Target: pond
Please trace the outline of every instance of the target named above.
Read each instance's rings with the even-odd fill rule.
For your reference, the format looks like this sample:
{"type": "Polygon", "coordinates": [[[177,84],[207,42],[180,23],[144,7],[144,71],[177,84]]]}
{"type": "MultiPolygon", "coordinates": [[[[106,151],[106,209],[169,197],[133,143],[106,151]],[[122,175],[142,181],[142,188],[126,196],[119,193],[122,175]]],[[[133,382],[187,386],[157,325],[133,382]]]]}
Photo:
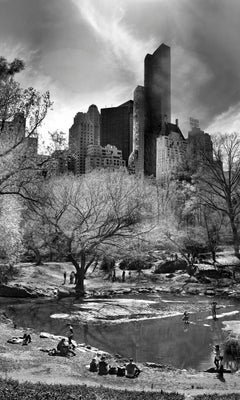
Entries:
{"type": "MultiPolygon", "coordinates": [[[[215,344],[222,344],[227,333],[224,329],[223,321],[240,320],[240,303],[218,300],[220,307],[218,321],[213,321],[210,315],[209,303],[213,300],[199,297],[182,298],[170,296],[158,296],[157,308],[167,303],[171,304],[171,309],[176,309],[178,315],[161,318],[145,318],[115,322],[110,321],[89,323],[78,321],[73,323],[75,340],[79,343],[86,343],[113,354],[117,353],[125,357],[133,357],[138,363],[146,361],[170,365],[180,368],[193,368],[199,370],[204,370],[212,366],[212,349],[215,344]],[[184,325],[181,318],[181,313],[188,306],[194,306],[195,311],[190,314],[190,325],[184,325]]],[[[18,326],[33,328],[36,332],[44,331],[59,335],[66,335],[68,316],[76,311],[76,306],[81,307],[82,302],[76,304],[76,300],[71,299],[53,300],[10,301],[5,299],[5,304],[1,302],[1,307],[18,326]],[[50,318],[54,314],[56,318],[50,318]]],[[[141,297],[147,300],[152,300],[151,296],[145,296],[141,297]]]]}

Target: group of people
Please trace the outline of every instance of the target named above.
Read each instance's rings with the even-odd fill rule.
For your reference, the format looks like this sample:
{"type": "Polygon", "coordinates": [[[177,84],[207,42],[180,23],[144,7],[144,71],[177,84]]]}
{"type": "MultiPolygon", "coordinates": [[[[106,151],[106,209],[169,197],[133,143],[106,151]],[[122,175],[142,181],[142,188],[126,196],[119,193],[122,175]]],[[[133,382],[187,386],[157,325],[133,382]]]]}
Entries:
{"type": "Polygon", "coordinates": [[[67,340],[66,338],[62,338],[59,342],[57,346],[57,350],[56,354],[58,355],[67,357],[72,355],[74,356],[77,354],[74,352],[75,346],[73,340],[74,333],[73,332],[73,328],[69,323],[68,325],[67,340]]]}
{"type": "MultiPolygon", "coordinates": [[[[72,271],[69,276],[69,284],[76,284],[76,273],[73,271],[72,271]]],[[[61,285],[65,285],[67,280],[67,273],[65,270],[63,273],[63,284],[61,285]]]]}
{"type": "Polygon", "coordinates": [[[132,358],[129,359],[129,363],[124,367],[111,367],[106,360],[106,356],[102,355],[99,361],[96,357],[93,358],[90,364],[89,369],[90,372],[98,372],[99,375],[115,374],[118,376],[124,376],[128,378],[133,378],[137,377],[140,373],[140,370],[135,363],[134,363],[132,358]]]}

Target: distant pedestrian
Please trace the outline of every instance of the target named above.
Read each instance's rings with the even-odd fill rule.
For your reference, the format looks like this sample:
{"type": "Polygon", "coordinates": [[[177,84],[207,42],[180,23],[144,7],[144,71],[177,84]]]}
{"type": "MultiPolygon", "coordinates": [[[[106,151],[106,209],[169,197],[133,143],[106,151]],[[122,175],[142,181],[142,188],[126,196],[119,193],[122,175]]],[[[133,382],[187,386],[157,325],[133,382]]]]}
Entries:
{"type": "Polygon", "coordinates": [[[66,271],[64,271],[63,276],[64,279],[63,284],[64,286],[66,283],[66,278],[67,276],[66,271]]]}
{"type": "Polygon", "coordinates": [[[217,306],[217,302],[213,301],[215,302],[212,302],[211,306],[212,316],[213,320],[217,320],[216,310],[217,306]]]}
{"type": "Polygon", "coordinates": [[[182,319],[184,322],[184,324],[189,324],[189,313],[188,315],[187,311],[184,311],[182,319]]]}
{"type": "MultiPolygon", "coordinates": [[[[68,341],[69,345],[73,345],[72,341],[74,336],[73,329],[73,328],[69,323],[68,326],[69,328],[67,333],[68,341]]],[[[74,345],[73,347],[75,347],[74,345]]]]}
{"type": "Polygon", "coordinates": [[[123,269],[122,274],[122,282],[125,282],[125,269],[123,269]]]}
{"type": "Polygon", "coordinates": [[[116,271],[115,266],[112,271],[112,282],[115,282],[116,280],[116,271]]]}
{"type": "Polygon", "coordinates": [[[129,280],[131,280],[131,270],[130,272],[129,270],[128,275],[129,280]]]}
{"type": "Polygon", "coordinates": [[[73,284],[75,273],[74,275],[74,271],[73,270],[70,274],[70,278],[69,283],[72,284],[73,284]]]}

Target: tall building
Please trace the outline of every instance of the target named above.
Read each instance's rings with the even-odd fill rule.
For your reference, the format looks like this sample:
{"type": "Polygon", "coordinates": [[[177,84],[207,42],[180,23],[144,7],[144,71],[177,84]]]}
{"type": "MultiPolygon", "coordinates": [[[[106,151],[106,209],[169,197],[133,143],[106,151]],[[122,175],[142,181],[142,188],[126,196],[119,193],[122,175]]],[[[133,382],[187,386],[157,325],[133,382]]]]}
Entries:
{"type": "Polygon", "coordinates": [[[125,162],[122,158],[122,151],[117,149],[115,146],[109,145],[103,147],[99,145],[87,145],[87,155],[85,161],[85,169],[86,173],[91,171],[95,169],[103,169],[101,168],[113,170],[121,168],[126,166],[125,162]]]}
{"type": "Polygon", "coordinates": [[[76,114],[73,125],[69,130],[69,149],[71,153],[75,159],[75,174],[85,174],[85,160],[87,153],[87,146],[91,144],[94,145],[94,144],[99,145],[100,127],[100,116],[97,108],[95,105],[91,105],[89,108],[87,113],[80,112],[76,114]]]}
{"type": "Polygon", "coordinates": [[[182,163],[186,157],[186,152],[187,142],[178,126],[178,122],[176,119],[176,124],[168,123],[163,124],[162,135],[157,137],[157,144],[156,167],[156,179],[162,183],[164,183],[168,181],[173,173],[177,170],[178,166],[182,164],[182,163]]]}
{"type": "Polygon", "coordinates": [[[199,128],[199,121],[196,119],[190,118],[191,131],[188,132],[187,147],[187,160],[191,173],[196,172],[199,167],[203,164],[202,161],[206,156],[209,160],[213,160],[213,147],[211,137],[210,135],[199,128]]]}
{"type": "Polygon", "coordinates": [[[132,151],[132,145],[133,137],[132,133],[133,127],[133,101],[131,100],[124,103],[117,107],[114,107],[101,109],[101,131],[100,140],[101,146],[105,146],[109,144],[114,145],[118,149],[122,151],[123,159],[127,162],[128,158],[132,151]]]}
{"type": "Polygon", "coordinates": [[[133,150],[129,158],[128,164],[129,168],[133,172],[138,175],[142,175],[144,172],[144,133],[145,119],[144,115],[145,105],[145,90],[143,86],[137,86],[134,92],[133,109],[133,150]]]}
{"type": "Polygon", "coordinates": [[[145,124],[144,165],[144,170],[147,175],[152,175],[156,176],[156,140],[158,136],[162,135],[163,123],[166,122],[171,121],[171,76],[170,53],[170,47],[162,43],[151,56],[151,54],[147,54],[145,58],[144,84],[145,90],[145,124]]]}
{"type": "Polygon", "coordinates": [[[94,145],[100,145],[100,114],[96,105],[91,105],[88,110],[88,115],[89,113],[90,118],[94,125],[94,145]]]}

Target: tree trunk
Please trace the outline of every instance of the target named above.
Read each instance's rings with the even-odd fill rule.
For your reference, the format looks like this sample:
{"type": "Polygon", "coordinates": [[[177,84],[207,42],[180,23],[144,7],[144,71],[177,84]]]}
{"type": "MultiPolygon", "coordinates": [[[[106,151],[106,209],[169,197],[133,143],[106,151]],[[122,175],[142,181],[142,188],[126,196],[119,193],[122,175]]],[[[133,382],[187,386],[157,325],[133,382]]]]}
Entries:
{"type": "Polygon", "coordinates": [[[240,259],[239,246],[239,237],[236,225],[235,226],[235,222],[233,218],[230,218],[231,227],[233,236],[233,240],[234,252],[235,256],[240,259]]]}
{"type": "Polygon", "coordinates": [[[75,288],[77,297],[80,297],[84,296],[84,274],[85,276],[84,269],[86,260],[85,259],[85,254],[83,250],[80,255],[80,264],[77,262],[71,253],[69,254],[69,258],[76,270],[76,284],[75,288]]]}
{"type": "Polygon", "coordinates": [[[35,261],[35,265],[38,266],[43,265],[42,258],[42,257],[38,249],[34,248],[33,250],[35,255],[36,260],[35,261]]]}

